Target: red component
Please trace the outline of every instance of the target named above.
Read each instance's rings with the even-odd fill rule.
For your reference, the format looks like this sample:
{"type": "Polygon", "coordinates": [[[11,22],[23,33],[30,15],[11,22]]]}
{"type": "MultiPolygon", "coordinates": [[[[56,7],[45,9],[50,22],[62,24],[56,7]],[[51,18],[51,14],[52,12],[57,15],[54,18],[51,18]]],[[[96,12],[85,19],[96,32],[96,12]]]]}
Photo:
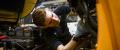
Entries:
{"type": "Polygon", "coordinates": [[[8,39],[8,37],[3,35],[1,37],[0,35],[0,40],[4,39],[8,39]]]}

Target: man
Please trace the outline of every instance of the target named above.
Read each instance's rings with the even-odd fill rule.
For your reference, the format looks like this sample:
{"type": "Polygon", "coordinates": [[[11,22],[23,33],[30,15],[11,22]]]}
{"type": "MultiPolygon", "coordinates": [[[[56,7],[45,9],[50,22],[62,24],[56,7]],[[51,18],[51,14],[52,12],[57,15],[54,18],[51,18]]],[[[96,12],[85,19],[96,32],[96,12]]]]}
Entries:
{"type": "Polygon", "coordinates": [[[33,13],[32,15],[33,19],[33,23],[37,25],[38,27],[42,29],[42,37],[45,38],[46,41],[49,41],[45,43],[49,44],[47,45],[50,46],[50,50],[74,50],[77,45],[81,42],[83,42],[81,41],[88,37],[89,33],[85,32],[83,33],[87,33],[82,35],[83,36],[79,35],[81,36],[77,35],[79,36],[73,36],[72,39],[67,26],[66,17],[67,15],[70,11],[69,7],[65,6],[60,6],[62,7],[59,7],[53,12],[47,9],[36,9],[33,13]]]}

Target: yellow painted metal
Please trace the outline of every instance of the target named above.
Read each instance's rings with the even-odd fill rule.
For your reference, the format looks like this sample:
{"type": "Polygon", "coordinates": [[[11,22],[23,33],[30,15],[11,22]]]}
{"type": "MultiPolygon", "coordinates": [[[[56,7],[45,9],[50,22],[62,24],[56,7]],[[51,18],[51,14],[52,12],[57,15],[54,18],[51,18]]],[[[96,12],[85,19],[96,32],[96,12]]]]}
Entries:
{"type": "Polygon", "coordinates": [[[38,0],[25,0],[24,9],[23,7],[23,12],[20,17],[22,18],[29,14],[31,12],[35,5],[37,1],[38,0]]]}
{"type": "Polygon", "coordinates": [[[119,22],[120,18],[120,13],[119,15],[120,9],[120,0],[98,0],[97,5],[96,3],[97,8],[98,22],[98,43],[97,50],[120,50],[120,42],[119,44],[120,40],[120,20],[119,22]]]}
{"type": "Polygon", "coordinates": [[[99,25],[98,30],[98,39],[97,50],[104,50],[108,49],[109,50],[113,50],[112,45],[110,34],[109,30],[108,29],[108,25],[106,20],[105,15],[103,12],[99,12],[101,11],[102,7],[101,9],[102,6],[100,5],[96,5],[100,7],[96,7],[100,10],[98,13],[99,14],[98,17],[98,21],[99,19],[98,23],[98,27],[99,25]]]}
{"type": "Polygon", "coordinates": [[[3,50],[3,47],[1,47],[0,50],[3,50]]]}

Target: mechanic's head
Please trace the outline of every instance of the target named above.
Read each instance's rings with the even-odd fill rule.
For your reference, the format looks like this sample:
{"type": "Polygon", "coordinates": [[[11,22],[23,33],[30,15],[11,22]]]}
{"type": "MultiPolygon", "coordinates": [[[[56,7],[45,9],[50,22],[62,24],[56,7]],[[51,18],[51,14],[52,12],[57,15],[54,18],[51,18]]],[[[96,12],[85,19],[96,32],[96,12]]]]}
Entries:
{"type": "Polygon", "coordinates": [[[39,27],[45,27],[43,28],[52,27],[57,27],[58,26],[60,21],[57,15],[50,11],[45,9],[39,9],[41,8],[37,9],[33,12],[32,16],[33,18],[33,23],[37,25],[39,27]]]}

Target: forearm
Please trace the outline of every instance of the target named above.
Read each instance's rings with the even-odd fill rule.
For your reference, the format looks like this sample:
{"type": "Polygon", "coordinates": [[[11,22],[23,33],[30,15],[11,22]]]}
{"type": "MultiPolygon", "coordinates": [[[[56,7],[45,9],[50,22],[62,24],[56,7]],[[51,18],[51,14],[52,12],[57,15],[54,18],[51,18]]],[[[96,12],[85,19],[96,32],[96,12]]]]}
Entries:
{"type": "Polygon", "coordinates": [[[77,46],[79,43],[75,41],[72,39],[71,39],[69,43],[67,43],[64,47],[62,44],[58,46],[57,50],[74,50],[77,46]]]}
{"type": "Polygon", "coordinates": [[[72,39],[71,39],[69,43],[64,46],[64,50],[73,50],[77,47],[78,43],[79,42],[77,42],[72,39]]]}

